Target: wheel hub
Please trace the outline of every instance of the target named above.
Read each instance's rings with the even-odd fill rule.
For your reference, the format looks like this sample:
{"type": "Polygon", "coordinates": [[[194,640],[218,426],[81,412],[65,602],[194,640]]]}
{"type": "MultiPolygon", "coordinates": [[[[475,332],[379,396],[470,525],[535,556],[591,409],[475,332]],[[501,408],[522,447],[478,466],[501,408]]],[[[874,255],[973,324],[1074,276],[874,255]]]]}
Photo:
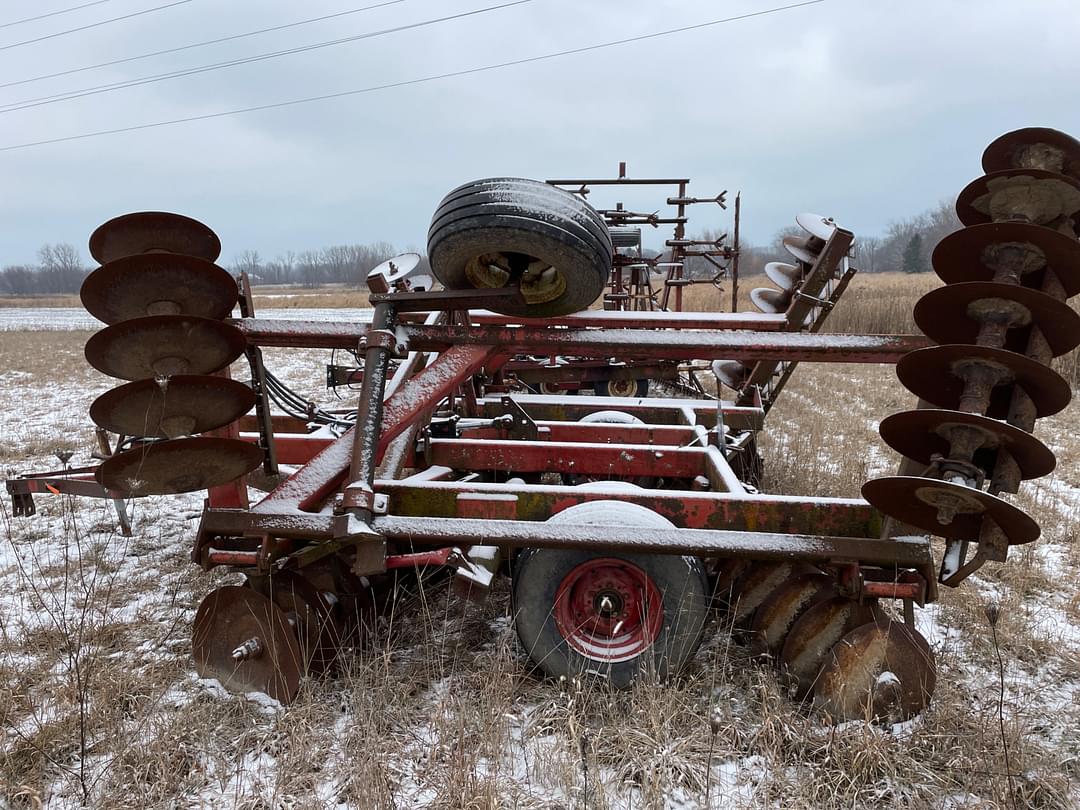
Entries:
{"type": "Polygon", "coordinates": [[[580,563],[565,576],[557,590],[554,611],[557,628],[569,646],[582,655],[599,662],[614,663],[634,658],[650,648],[658,636],[663,623],[662,596],[653,582],[641,568],[624,560],[613,558],[600,558],[580,563]]]}

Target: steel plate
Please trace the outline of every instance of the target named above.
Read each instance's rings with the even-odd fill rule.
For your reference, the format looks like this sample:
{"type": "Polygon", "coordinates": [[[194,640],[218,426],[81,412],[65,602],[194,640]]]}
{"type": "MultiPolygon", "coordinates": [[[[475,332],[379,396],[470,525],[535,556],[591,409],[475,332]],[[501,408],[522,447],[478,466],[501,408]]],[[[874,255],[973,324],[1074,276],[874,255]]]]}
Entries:
{"type": "Polygon", "coordinates": [[[195,437],[178,439],[142,445],[111,457],[98,467],[94,478],[106,489],[134,497],[172,494],[202,490],[231,482],[252,471],[263,462],[264,452],[254,444],[239,440],[214,437],[195,437]]]}
{"type": "Polygon", "coordinates": [[[83,283],[80,293],[81,300],[90,314],[108,324],[151,315],[187,315],[217,319],[227,318],[238,300],[237,283],[227,271],[213,263],[196,257],[165,253],[152,253],[131,256],[113,261],[92,272],[83,283]]]}
{"type": "Polygon", "coordinates": [[[132,319],[109,326],[92,336],[85,346],[85,355],[91,366],[108,375],[128,380],[134,380],[165,376],[210,374],[224,368],[240,356],[246,346],[246,338],[237,328],[224,322],[191,316],[165,315],[132,319]]]}
{"type": "Polygon", "coordinates": [[[89,241],[89,250],[92,257],[103,264],[128,256],[159,251],[195,256],[213,262],[220,256],[221,244],[217,236],[209,227],[198,221],[182,215],[165,212],[136,212],[114,218],[99,226],[92,234],[89,241]]]}
{"type": "Polygon", "coordinates": [[[90,418],[98,425],[114,433],[132,437],[175,438],[215,429],[234,421],[254,407],[256,398],[251,388],[237,381],[214,376],[177,375],[161,382],[153,379],[144,379],[124,385],[103,394],[90,406],[90,418]]]}

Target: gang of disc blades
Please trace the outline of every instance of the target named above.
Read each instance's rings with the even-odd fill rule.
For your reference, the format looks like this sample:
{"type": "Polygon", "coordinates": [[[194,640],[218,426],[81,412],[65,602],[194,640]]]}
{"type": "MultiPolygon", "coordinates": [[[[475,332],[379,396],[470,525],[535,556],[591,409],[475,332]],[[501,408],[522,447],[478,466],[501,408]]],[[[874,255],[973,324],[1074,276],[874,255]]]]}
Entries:
{"type": "Polygon", "coordinates": [[[883,440],[897,452],[920,463],[929,465],[935,453],[947,458],[950,454],[950,442],[945,436],[950,426],[968,426],[977,428],[990,436],[991,446],[985,446],[974,453],[973,463],[989,474],[995,468],[999,448],[1004,448],[1016,462],[1024,479],[1040,478],[1052,472],[1056,465],[1055,455],[1032,434],[1006,423],[976,414],[940,409],[916,409],[893,414],[881,421],[878,429],[883,440]]]}
{"type": "Polygon", "coordinates": [[[199,677],[217,679],[227,690],[237,693],[261,692],[284,704],[291,702],[299,688],[302,669],[302,659],[298,640],[287,619],[285,612],[265,596],[250,588],[239,586],[225,586],[209,593],[198,608],[193,627],[192,652],[199,677]],[[234,653],[253,641],[257,640],[246,656],[239,659],[234,653]]]}
{"type": "Polygon", "coordinates": [[[166,380],[144,379],[129,383],[102,394],[90,407],[90,418],[99,426],[117,434],[134,437],[161,438],[175,438],[216,429],[234,421],[255,407],[256,397],[254,391],[243,383],[222,377],[198,375],[176,375],[166,380]]]}
{"type": "Polygon", "coordinates": [[[238,298],[238,287],[232,276],[218,265],[200,258],[172,253],[148,253],[117,259],[93,271],[85,280],[80,291],[81,300],[91,315],[108,324],[151,315],[190,315],[215,319],[225,319],[231,312],[238,298]]]}
{"type": "Polygon", "coordinates": [[[1020,305],[1030,313],[1030,323],[1008,329],[1004,348],[1021,353],[1027,349],[1031,323],[1038,327],[1047,341],[1054,356],[1064,355],[1080,344],[1080,315],[1067,304],[1037,290],[1013,284],[974,281],[947,285],[928,292],[914,306],[914,321],[925,334],[939,344],[958,343],[975,343],[981,327],[981,322],[971,316],[969,308],[982,300],[987,305],[994,299],[1009,301],[1020,305]]]}
{"type": "Polygon", "coordinates": [[[958,367],[972,361],[1005,367],[1012,378],[993,388],[986,415],[996,419],[1007,418],[1014,382],[1033,400],[1039,418],[1056,414],[1067,406],[1071,398],[1071,389],[1067,381],[1049,367],[1018,353],[1000,349],[963,344],[950,344],[911,351],[901,358],[896,369],[899,380],[909,391],[942,409],[957,410],[964,390],[964,379],[958,375],[958,367]]]}
{"type": "Polygon", "coordinates": [[[263,462],[264,452],[255,444],[239,440],[215,437],[193,437],[143,444],[109,458],[98,467],[94,477],[105,489],[133,497],[175,494],[202,490],[229,483],[252,471],[263,462]]]}
{"type": "Polygon", "coordinates": [[[158,251],[194,256],[212,262],[220,256],[221,246],[219,238],[208,226],[194,219],[174,213],[149,211],[131,213],[114,218],[99,226],[92,234],[89,241],[89,252],[94,259],[103,264],[128,256],[158,251]]]}
{"type": "Polygon", "coordinates": [[[988,213],[975,208],[975,203],[978,199],[991,192],[991,187],[1008,180],[1026,177],[1041,184],[1046,183],[1057,188],[1063,202],[1062,209],[1046,221],[1055,221],[1059,216],[1070,217],[1080,210],[1080,180],[1067,175],[1035,169],[1007,169],[986,174],[970,182],[958,195],[955,207],[957,215],[963,225],[970,226],[993,221],[993,217],[988,213]]]}
{"type": "Polygon", "coordinates": [[[221,321],[191,316],[151,316],[124,321],[107,327],[91,337],[85,347],[86,360],[96,369],[111,376],[131,380],[183,374],[194,375],[210,374],[223,368],[240,356],[246,346],[246,338],[236,327],[221,321]]]}
{"type": "Polygon", "coordinates": [[[1058,130],[1039,127],[1029,127],[1006,133],[994,140],[985,150],[982,157],[982,169],[988,173],[1007,169],[1024,168],[1019,163],[1017,152],[1026,147],[1043,144],[1061,151],[1064,157],[1062,172],[1080,178],[1080,141],[1058,130]]]}
{"type": "Polygon", "coordinates": [[[980,490],[935,479],[913,476],[891,476],[870,480],[862,486],[862,497],[882,513],[934,535],[950,539],[979,540],[984,514],[989,516],[1004,532],[1010,545],[1028,544],[1040,536],[1040,527],[1030,516],[1010,503],[980,490]],[[963,510],[954,515],[948,523],[944,525],[938,521],[938,506],[943,502],[955,498],[963,503],[963,510]]]}

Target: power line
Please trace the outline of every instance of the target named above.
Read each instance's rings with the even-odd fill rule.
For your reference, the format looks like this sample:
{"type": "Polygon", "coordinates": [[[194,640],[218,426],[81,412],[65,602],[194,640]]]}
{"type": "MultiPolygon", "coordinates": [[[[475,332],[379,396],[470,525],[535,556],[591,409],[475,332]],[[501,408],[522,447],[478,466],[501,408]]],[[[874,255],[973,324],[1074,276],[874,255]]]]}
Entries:
{"type": "Polygon", "coordinates": [[[178,124],[215,119],[224,117],[352,96],[485,72],[515,66],[534,63],[658,38],[756,17],[770,15],[822,3],[826,0],[807,0],[801,2],[687,26],[530,57],[418,78],[351,90],[205,114],[91,132],[0,147],[0,153],[39,146],[156,128],[178,124]]]}
{"type": "Polygon", "coordinates": [[[113,91],[212,71],[310,51],[446,22],[528,3],[535,0],[513,0],[502,4],[418,22],[284,50],[265,53],[242,58],[101,85],[83,89],[4,104],[0,104],[0,113],[7,113],[113,91]]]}
{"type": "Polygon", "coordinates": [[[98,27],[162,10],[187,3],[193,0],[175,0],[175,2],[143,10],[66,30],[6,45],[0,46],[0,51],[14,48],[47,40],[98,27]]]}
{"type": "MultiPolygon", "coordinates": [[[[5,88],[97,69],[149,58],[222,43],[345,16],[383,7],[407,2],[407,0],[388,0],[376,4],[298,21],[205,41],[113,60],[5,83],[0,83],[0,88],[5,88]]],[[[112,0],[97,0],[97,2],[108,2],[112,0]]]]}
{"type": "Polygon", "coordinates": [[[0,29],[11,27],[21,24],[60,15],[74,11],[102,4],[112,0],[93,0],[93,2],[89,2],[79,5],[51,12],[0,24],[0,29]]]}

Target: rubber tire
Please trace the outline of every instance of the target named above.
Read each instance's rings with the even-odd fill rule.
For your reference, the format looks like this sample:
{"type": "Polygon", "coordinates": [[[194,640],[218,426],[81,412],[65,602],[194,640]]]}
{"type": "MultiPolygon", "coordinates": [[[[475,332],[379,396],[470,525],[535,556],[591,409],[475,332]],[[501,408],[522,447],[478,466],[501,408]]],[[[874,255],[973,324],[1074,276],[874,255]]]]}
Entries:
{"type": "Polygon", "coordinates": [[[489,307],[503,314],[533,317],[553,317],[584,310],[602,295],[610,275],[613,251],[609,232],[601,216],[581,198],[564,190],[539,181],[516,178],[488,178],[465,184],[447,194],[435,212],[429,229],[427,249],[433,273],[448,289],[472,289],[475,285],[466,274],[466,264],[484,254],[502,252],[523,253],[543,260],[561,272],[566,286],[558,296],[549,301],[500,306],[493,303],[489,307]]]}
{"type": "MultiPolygon", "coordinates": [[[[710,593],[705,566],[700,558],[687,556],[559,549],[526,549],[515,558],[513,572],[513,594],[516,630],[523,647],[535,665],[549,676],[572,678],[590,675],[602,677],[614,688],[627,689],[639,678],[655,675],[662,680],[676,674],[687,664],[699,645],[707,615],[710,593]],[[632,659],[611,663],[589,659],[570,647],[559,631],[554,616],[555,597],[562,580],[578,565],[596,557],[614,557],[635,564],[650,577],[663,596],[664,619],[658,638],[648,649],[632,659]],[[676,599],[669,599],[668,594],[680,594],[676,599]]],[[[560,522],[612,525],[612,509],[633,507],[657,519],[648,521],[654,527],[672,526],[666,519],[643,507],[618,501],[592,501],[572,507],[554,516],[575,512],[560,522]]]]}
{"type": "MultiPolygon", "coordinates": [[[[647,379],[639,379],[635,381],[636,383],[636,388],[635,392],[632,396],[636,398],[644,398],[648,397],[649,387],[649,383],[647,379]]],[[[615,382],[613,380],[598,382],[594,384],[594,393],[598,396],[617,396],[610,392],[608,387],[610,382],[615,382]]]]}

